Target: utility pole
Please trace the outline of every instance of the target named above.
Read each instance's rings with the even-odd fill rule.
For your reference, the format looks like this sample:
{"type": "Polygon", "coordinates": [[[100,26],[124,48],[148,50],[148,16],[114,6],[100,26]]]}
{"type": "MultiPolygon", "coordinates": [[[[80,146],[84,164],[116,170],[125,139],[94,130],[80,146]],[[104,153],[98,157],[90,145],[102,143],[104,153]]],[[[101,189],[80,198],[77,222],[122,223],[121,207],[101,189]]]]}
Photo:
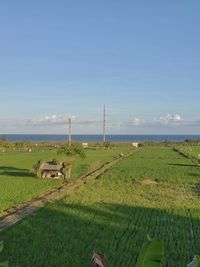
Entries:
{"type": "Polygon", "coordinates": [[[72,129],[71,126],[72,121],[71,117],[69,117],[69,121],[68,124],[69,122],[68,128],[69,126],[68,131],[68,143],[70,147],[72,142],[72,138],[71,129],[72,129]]]}
{"type": "Polygon", "coordinates": [[[104,104],[103,117],[103,141],[105,144],[106,140],[106,108],[104,104]]]}

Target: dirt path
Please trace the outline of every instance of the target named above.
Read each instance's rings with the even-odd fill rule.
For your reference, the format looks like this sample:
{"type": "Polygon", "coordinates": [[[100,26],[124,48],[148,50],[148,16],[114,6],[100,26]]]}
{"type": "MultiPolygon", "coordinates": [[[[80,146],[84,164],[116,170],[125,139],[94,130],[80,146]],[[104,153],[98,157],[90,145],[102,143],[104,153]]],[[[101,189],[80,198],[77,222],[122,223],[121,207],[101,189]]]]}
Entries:
{"type": "MultiPolygon", "coordinates": [[[[32,200],[20,205],[18,205],[6,211],[0,215],[0,232],[4,230],[10,226],[20,221],[24,218],[32,214],[40,208],[45,206],[48,203],[53,201],[58,200],[64,197],[66,193],[77,188],[78,187],[88,181],[96,178],[102,174],[118,162],[123,159],[123,158],[119,158],[107,163],[92,173],[86,175],[81,178],[80,178],[75,181],[68,183],[64,183],[56,187],[51,189],[45,193],[33,199],[32,200]]],[[[130,156],[134,153],[137,151],[135,151],[123,157],[125,158],[130,156]]]]}

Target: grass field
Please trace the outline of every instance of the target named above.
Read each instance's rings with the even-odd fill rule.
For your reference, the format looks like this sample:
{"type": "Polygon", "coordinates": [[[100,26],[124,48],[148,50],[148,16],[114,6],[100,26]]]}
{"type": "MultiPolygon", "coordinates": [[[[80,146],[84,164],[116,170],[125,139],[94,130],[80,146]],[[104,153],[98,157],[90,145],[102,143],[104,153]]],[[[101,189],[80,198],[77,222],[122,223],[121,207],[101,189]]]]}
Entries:
{"type": "Polygon", "coordinates": [[[29,218],[0,234],[0,239],[4,239],[5,245],[4,256],[10,260],[11,266],[27,267],[88,266],[90,257],[93,250],[101,251],[107,255],[110,267],[134,266],[140,249],[146,239],[146,235],[157,236],[163,239],[165,243],[165,267],[184,267],[196,254],[200,254],[200,209],[199,192],[200,168],[195,165],[188,159],[178,154],[170,148],[145,148],[130,157],[121,161],[113,168],[97,179],[68,194],[63,200],[53,203],[42,209],[33,217],[29,218]]]}
{"type": "MultiPolygon", "coordinates": [[[[0,212],[16,204],[18,204],[30,199],[31,199],[41,193],[45,192],[49,188],[58,184],[62,182],[62,180],[56,181],[41,179],[36,178],[33,172],[32,166],[40,159],[45,160],[50,160],[57,156],[55,149],[34,149],[32,153],[27,153],[23,151],[15,151],[11,150],[0,154],[0,212]]],[[[100,150],[86,150],[87,158],[83,160],[78,158],[75,160],[73,172],[73,178],[74,178],[85,172],[92,163],[98,160],[100,165],[111,159],[122,151],[128,151],[131,149],[126,147],[124,148],[114,148],[108,151],[100,150]]]]}
{"type": "Polygon", "coordinates": [[[193,144],[193,146],[183,147],[183,149],[184,149],[193,156],[197,158],[199,158],[200,152],[200,146],[198,145],[194,146],[193,144]]]}

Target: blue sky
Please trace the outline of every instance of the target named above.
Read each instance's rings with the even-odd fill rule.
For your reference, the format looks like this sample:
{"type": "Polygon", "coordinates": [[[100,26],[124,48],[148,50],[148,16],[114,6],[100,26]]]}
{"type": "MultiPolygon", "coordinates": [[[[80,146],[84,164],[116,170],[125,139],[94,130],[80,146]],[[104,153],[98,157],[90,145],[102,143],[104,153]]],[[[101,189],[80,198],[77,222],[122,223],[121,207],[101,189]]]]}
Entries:
{"type": "Polygon", "coordinates": [[[66,133],[66,118],[70,115],[74,117],[73,133],[100,133],[102,126],[102,111],[104,102],[107,107],[107,131],[111,133],[138,134],[200,134],[200,113],[199,109],[200,89],[200,18],[199,14],[200,6],[200,0],[170,0],[166,1],[154,0],[128,0],[122,1],[106,0],[65,1],[59,0],[28,1],[1,0],[0,6],[0,133],[66,133]]]}

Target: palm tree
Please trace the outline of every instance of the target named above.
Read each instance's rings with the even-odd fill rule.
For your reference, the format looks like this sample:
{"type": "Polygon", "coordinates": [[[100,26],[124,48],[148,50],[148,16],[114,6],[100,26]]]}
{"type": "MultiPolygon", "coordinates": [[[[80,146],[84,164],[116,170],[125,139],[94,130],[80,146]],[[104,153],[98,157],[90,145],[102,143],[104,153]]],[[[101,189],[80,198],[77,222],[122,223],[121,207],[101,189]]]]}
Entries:
{"type": "Polygon", "coordinates": [[[41,178],[41,172],[40,168],[41,164],[41,160],[38,161],[38,162],[33,165],[33,168],[37,177],[41,178]]]}

